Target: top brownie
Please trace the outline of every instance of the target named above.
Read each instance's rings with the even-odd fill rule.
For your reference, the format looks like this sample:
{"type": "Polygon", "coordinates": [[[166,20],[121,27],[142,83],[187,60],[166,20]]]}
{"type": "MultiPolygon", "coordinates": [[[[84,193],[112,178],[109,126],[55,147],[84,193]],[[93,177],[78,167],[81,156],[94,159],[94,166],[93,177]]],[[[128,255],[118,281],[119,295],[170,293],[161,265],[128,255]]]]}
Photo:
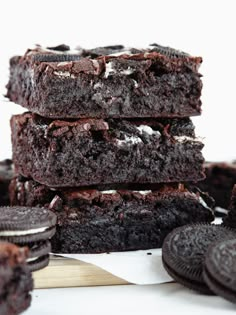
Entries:
{"type": "Polygon", "coordinates": [[[164,117],[187,117],[201,114],[201,103],[200,99],[202,86],[201,77],[198,70],[202,61],[201,57],[193,57],[183,52],[168,47],[152,44],[146,49],[125,48],[123,45],[102,47],[89,50],[79,48],[72,52],[69,46],[62,45],[45,49],[40,46],[26,52],[23,56],[16,56],[10,59],[10,78],[7,87],[7,96],[10,100],[19,104],[33,112],[49,118],[127,118],[164,117]]]}

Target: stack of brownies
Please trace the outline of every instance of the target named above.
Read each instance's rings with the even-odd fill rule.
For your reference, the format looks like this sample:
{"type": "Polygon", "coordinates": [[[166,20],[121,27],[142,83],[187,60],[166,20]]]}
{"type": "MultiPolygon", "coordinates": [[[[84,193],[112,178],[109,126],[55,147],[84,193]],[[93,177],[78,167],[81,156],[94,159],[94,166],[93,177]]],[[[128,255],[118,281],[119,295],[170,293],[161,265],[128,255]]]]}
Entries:
{"type": "Polygon", "coordinates": [[[201,103],[200,98],[202,86],[201,76],[197,71],[203,59],[169,48],[153,44],[147,49],[127,49],[122,46],[111,46],[87,50],[79,48],[73,52],[66,44],[45,49],[39,46],[26,52],[24,56],[13,57],[10,62],[10,79],[7,87],[9,99],[31,111],[11,118],[13,157],[15,167],[15,176],[10,187],[12,205],[33,206],[47,206],[58,215],[58,225],[56,234],[53,240],[53,251],[68,253],[91,253],[143,249],[161,247],[164,238],[173,228],[189,223],[204,221],[209,222],[213,220],[213,214],[210,203],[202,197],[200,192],[187,189],[186,183],[196,182],[204,178],[202,150],[203,145],[195,136],[193,123],[188,117],[201,114],[201,103]]]}

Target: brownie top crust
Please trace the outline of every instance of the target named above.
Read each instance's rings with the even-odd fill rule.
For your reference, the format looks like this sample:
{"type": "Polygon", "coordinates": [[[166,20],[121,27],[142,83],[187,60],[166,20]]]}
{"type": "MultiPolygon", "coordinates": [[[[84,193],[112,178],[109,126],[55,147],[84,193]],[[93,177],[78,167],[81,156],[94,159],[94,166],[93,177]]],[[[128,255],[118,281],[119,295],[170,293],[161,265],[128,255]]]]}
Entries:
{"type": "Polygon", "coordinates": [[[111,74],[118,73],[130,75],[137,70],[137,60],[141,68],[155,68],[159,71],[166,73],[170,72],[191,71],[197,72],[202,61],[202,57],[193,57],[186,53],[168,47],[164,47],[156,44],[152,44],[147,49],[126,48],[122,45],[102,47],[88,50],[79,47],[75,50],[70,50],[70,46],[60,45],[56,47],[44,48],[38,45],[33,49],[28,49],[24,55],[13,57],[10,62],[12,64],[26,62],[31,64],[53,75],[58,76],[74,78],[80,73],[92,74],[107,77],[111,74]]]}

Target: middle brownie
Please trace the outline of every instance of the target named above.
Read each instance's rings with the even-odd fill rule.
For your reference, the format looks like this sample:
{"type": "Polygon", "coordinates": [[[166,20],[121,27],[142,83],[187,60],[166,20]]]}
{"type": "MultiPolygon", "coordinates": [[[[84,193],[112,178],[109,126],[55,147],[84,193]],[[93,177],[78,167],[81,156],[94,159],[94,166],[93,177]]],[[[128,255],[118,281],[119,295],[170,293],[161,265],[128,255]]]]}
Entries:
{"type": "Polygon", "coordinates": [[[203,169],[203,158],[201,152],[203,144],[195,138],[194,127],[189,118],[175,119],[135,120],[120,120],[82,119],[74,121],[54,120],[46,119],[31,113],[13,116],[11,120],[13,152],[13,156],[16,172],[26,177],[30,177],[40,183],[53,187],[77,187],[104,184],[155,183],[186,181],[197,181],[204,178],[203,169]]]}

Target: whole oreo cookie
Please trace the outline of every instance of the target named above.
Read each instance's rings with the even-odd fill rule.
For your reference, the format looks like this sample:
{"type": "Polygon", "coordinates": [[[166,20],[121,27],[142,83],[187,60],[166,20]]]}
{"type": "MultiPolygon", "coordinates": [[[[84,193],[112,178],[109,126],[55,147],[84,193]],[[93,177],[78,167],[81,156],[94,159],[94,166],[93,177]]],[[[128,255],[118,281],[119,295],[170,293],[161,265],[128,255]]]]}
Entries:
{"type": "Polygon", "coordinates": [[[224,241],[210,246],[206,254],[204,271],[202,276],[209,287],[215,294],[219,295],[232,302],[236,304],[236,238],[224,241]]]}
{"type": "Polygon", "coordinates": [[[168,235],[164,241],[162,251],[162,258],[164,267],[173,279],[187,287],[198,291],[205,294],[212,294],[212,292],[206,284],[203,278],[203,265],[206,251],[211,244],[216,241],[232,238],[236,236],[235,232],[225,227],[216,225],[204,224],[196,224],[188,225],[175,229],[168,235]]]}
{"type": "Polygon", "coordinates": [[[19,244],[33,243],[35,242],[49,239],[55,234],[57,218],[55,214],[51,211],[47,209],[35,207],[19,207],[0,207],[0,240],[7,240],[14,243],[19,244]]]}

